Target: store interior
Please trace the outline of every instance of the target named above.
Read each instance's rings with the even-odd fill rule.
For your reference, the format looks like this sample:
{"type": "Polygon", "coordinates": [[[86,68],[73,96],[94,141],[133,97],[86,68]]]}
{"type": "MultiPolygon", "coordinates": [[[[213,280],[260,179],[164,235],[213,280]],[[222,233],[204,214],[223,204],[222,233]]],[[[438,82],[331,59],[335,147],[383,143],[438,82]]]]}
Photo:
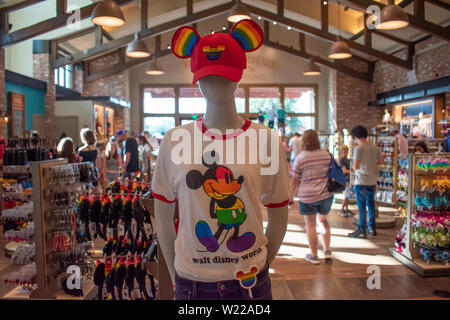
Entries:
{"type": "MultiPolygon", "coordinates": [[[[246,54],[246,67],[234,97],[238,115],[272,128],[287,144],[294,134],[312,129],[318,133],[321,146],[340,162],[340,150],[347,145],[352,160],[356,146],[350,134],[351,128],[362,124],[369,132],[368,140],[380,149],[385,164],[378,166],[379,177],[376,187],[377,236],[354,240],[346,235],[359,224],[353,173],[349,175],[349,209],[354,216],[339,215],[345,195],[336,193],[329,217],[333,264],[324,263],[319,249],[320,266],[304,260],[309,248],[305,221],[299,213],[299,199],[290,204],[287,231],[279,251],[269,270],[274,300],[450,299],[450,152],[443,147],[450,132],[450,2],[443,0],[347,1],[329,0],[45,0],[2,0],[0,4],[0,150],[3,155],[1,168],[0,261],[0,299],[144,299],[174,299],[173,286],[158,238],[151,185],[161,141],[169,130],[200,120],[208,108],[198,84],[192,85],[191,59],[179,59],[172,53],[172,38],[179,26],[191,26],[202,36],[218,33],[229,33],[236,21],[229,20],[240,5],[241,14],[257,23],[264,33],[264,42],[258,50],[246,54]],[[140,177],[124,179],[117,171],[117,155],[106,159],[106,181],[96,174],[96,164],[72,161],[57,150],[59,142],[70,136],[75,151],[84,144],[80,135],[83,130],[93,131],[99,152],[108,153],[109,147],[124,132],[138,142],[144,135],[150,146],[148,160],[139,159],[140,177]],[[366,10],[371,5],[381,10],[394,8],[402,13],[407,24],[386,29],[375,27],[377,14],[366,10]],[[97,20],[99,7],[108,2],[113,5],[118,25],[103,25],[97,20]],[[67,287],[68,267],[74,264],[81,266],[81,290],[67,287]],[[368,277],[379,272],[381,287],[370,288],[368,277]],[[406,155],[396,135],[396,131],[409,141],[406,155]],[[337,44],[345,47],[346,58],[336,58],[337,44]],[[417,153],[417,142],[426,144],[429,153],[417,153]],[[111,216],[121,217],[118,224],[111,216]]],[[[261,205],[265,229],[268,222],[267,209],[261,205]]],[[[178,209],[173,220],[177,227],[178,209]]]]}

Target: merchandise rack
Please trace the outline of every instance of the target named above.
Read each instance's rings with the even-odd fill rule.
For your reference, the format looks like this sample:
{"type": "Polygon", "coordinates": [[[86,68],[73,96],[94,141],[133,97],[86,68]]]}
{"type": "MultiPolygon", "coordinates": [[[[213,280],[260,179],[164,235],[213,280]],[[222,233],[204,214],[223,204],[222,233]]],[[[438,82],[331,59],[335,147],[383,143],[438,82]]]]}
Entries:
{"type": "Polygon", "coordinates": [[[425,245],[414,243],[413,236],[412,214],[416,212],[415,196],[421,187],[421,180],[424,175],[432,175],[438,177],[438,175],[444,172],[448,175],[450,171],[436,170],[427,172],[417,167],[417,163],[422,159],[435,158],[447,158],[450,162],[450,153],[443,153],[441,154],[410,154],[408,158],[409,163],[408,178],[408,205],[406,223],[405,248],[401,253],[396,251],[394,248],[389,248],[391,255],[403,263],[423,277],[434,276],[441,276],[450,275],[450,264],[436,261],[425,262],[420,255],[420,248],[425,245]]]}
{"type": "Polygon", "coordinates": [[[383,155],[385,161],[385,165],[379,165],[379,174],[377,186],[377,190],[376,203],[383,206],[397,206],[397,201],[396,197],[397,189],[398,167],[398,145],[396,137],[378,137],[377,140],[378,147],[382,150],[379,151],[383,152],[383,145],[387,145],[392,146],[393,150],[390,153],[383,155]],[[380,185],[380,177],[384,173],[390,176],[392,180],[392,186],[388,186],[390,187],[380,185]],[[387,201],[385,196],[383,201],[377,196],[388,193],[392,193],[392,201],[387,201]]]}
{"type": "MultiPolygon", "coordinates": [[[[33,162],[32,166],[33,186],[34,217],[35,229],[34,238],[36,245],[36,253],[35,260],[37,268],[36,282],[37,288],[31,293],[29,297],[35,299],[67,299],[69,296],[63,293],[58,287],[55,281],[51,279],[50,273],[52,268],[49,258],[51,253],[48,244],[47,234],[50,229],[49,221],[46,218],[46,213],[51,209],[45,195],[49,187],[50,176],[45,172],[50,168],[67,164],[67,159],[57,159],[55,160],[50,160],[37,162],[33,162]]],[[[85,294],[85,299],[91,296],[95,285],[91,282],[82,282],[82,287],[85,294]]],[[[79,299],[83,297],[69,297],[72,299],[79,299]]],[[[84,187],[83,183],[79,182],[80,186],[84,187]]],[[[77,243],[76,248],[80,245],[77,243]]]]}

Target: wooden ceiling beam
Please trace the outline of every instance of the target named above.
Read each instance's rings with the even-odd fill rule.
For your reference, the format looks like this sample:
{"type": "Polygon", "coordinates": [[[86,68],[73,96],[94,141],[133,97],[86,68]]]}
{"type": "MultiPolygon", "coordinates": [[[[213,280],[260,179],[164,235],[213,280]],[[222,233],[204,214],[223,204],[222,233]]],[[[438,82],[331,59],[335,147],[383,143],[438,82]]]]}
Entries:
{"type": "Polygon", "coordinates": [[[279,44],[269,40],[265,40],[264,45],[302,58],[308,60],[313,56],[316,62],[322,65],[341,72],[368,82],[373,82],[373,77],[369,72],[367,73],[360,72],[353,69],[347,67],[343,65],[332,62],[320,57],[311,55],[303,51],[295,49],[294,48],[279,44]]]}
{"type": "MultiPolygon", "coordinates": [[[[140,31],[138,35],[141,40],[149,37],[157,36],[175,29],[183,25],[189,25],[210,18],[228,11],[231,7],[233,3],[227,3],[195,13],[191,15],[180,18],[140,31]]],[[[134,34],[131,34],[94,47],[74,54],[72,59],[61,58],[57,59],[53,62],[53,69],[67,64],[76,63],[127,45],[134,40],[134,34]]]]}
{"type": "MultiPolygon", "coordinates": [[[[72,12],[61,12],[64,6],[61,1],[60,3],[57,16],[40,22],[35,24],[10,33],[2,34],[0,38],[0,49],[29,39],[37,36],[65,26],[67,23],[67,21],[72,14],[72,12]]],[[[80,19],[82,20],[90,17],[94,9],[98,3],[93,3],[93,4],[80,8],[80,19]]],[[[115,0],[120,5],[122,5],[133,1],[135,0],[115,0]]]]}
{"type": "Polygon", "coordinates": [[[439,0],[425,0],[425,1],[430,3],[434,5],[439,7],[448,11],[450,11],[450,5],[449,3],[445,3],[439,0]]]}
{"type": "Polygon", "coordinates": [[[2,8],[9,12],[11,12],[19,10],[33,5],[42,2],[46,0],[26,0],[28,1],[23,1],[7,7],[2,8]]]}
{"type": "MultiPolygon", "coordinates": [[[[247,8],[254,14],[270,20],[276,21],[282,24],[290,27],[298,31],[332,42],[337,41],[337,36],[329,32],[324,32],[324,31],[297,21],[284,17],[280,17],[275,14],[253,6],[246,4],[247,8]]],[[[393,56],[386,53],[358,43],[351,40],[342,38],[350,47],[356,50],[379,59],[401,67],[409,70],[413,68],[407,61],[393,56]]]]}
{"type": "Polygon", "coordinates": [[[117,64],[112,67],[95,73],[89,74],[84,78],[88,82],[94,81],[102,78],[112,76],[133,67],[135,67],[148,62],[152,60],[154,56],[158,57],[162,57],[171,54],[172,52],[169,48],[164,50],[160,50],[151,55],[150,57],[132,60],[126,63],[121,63],[117,64]]]}
{"type": "MultiPolygon", "coordinates": [[[[450,27],[443,27],[433,23],[425,20],[419,16],[413,15],[406,13],[408,17],[411,28],[412,27],[423,32],[429,33],[444,39],[448,41],[450,38],[450,27]]],[[[370,0],[348,0],[348,1],[364,11],[370,6],[373,5],[379,6],[381,9],[385,7],[385,5],[381,3],[370,0]]]]}

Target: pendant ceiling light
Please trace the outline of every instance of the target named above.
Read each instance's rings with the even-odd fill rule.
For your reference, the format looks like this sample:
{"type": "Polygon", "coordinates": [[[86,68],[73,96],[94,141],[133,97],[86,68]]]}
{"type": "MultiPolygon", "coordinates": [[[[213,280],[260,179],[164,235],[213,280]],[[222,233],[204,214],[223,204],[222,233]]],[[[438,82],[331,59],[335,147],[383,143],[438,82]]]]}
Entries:
{"type": "Polygon", "coordinates": [[[395,5],[393,0],[388,0],[388,5],[381,10],[380,19],[379,23],[375,24],[375,28],[383,30],[391,30],[403,28],[409,25],[409,20],[407,15],[401,7],[395,5]]]}
{"type": "Polygon", "coordinates": [[[153,57],[148,67],[145,72],[146,74],[151,75],[162,75],[165,73],[159,65],[156,60],[156,56],[154,54],[153,57]]]}
{"type": "Polygon", "coordinates": [[[343,59],[350,58],[352,55],[349,47],[347,43],[341,40],[340,18],[340,4],[338,1],[338,35],[337,40],[332,46],[330,49],[328,57],[331,59],[343,59]]]}
{"type": "Polygon", "coordinates": [[[304,69],[303,75],[307,76],[311,76],[320,75],[321,73],[320,67],[316,64],[313,57],[312,57],[307,64],[304,69]]]}
{"type": "Polygon", "coordinates": [[[117,3],[111,0],[103,0],[95,7],[93,11],[91,16],[91,20],[94,24],[106,27],[117,27],[122,25],[126,22],[122,11],[117,3]]]}
{"type": "Polygon", "coordinates": [[[236,23],[244,19],[251,19],[250,13],[246,6],[242,4],[240,0],[237,0],[235,4],[230,10],[227,20],[233,23],[236,23]]]}
{"type": "Polygon", "coordinates": [[[149,57],[150,53],[144,41],[139,39],[137,32],[135,35],[135,39],[127,46],[126,53],[127,56],[133,58],[142,58],[149,57]]]}

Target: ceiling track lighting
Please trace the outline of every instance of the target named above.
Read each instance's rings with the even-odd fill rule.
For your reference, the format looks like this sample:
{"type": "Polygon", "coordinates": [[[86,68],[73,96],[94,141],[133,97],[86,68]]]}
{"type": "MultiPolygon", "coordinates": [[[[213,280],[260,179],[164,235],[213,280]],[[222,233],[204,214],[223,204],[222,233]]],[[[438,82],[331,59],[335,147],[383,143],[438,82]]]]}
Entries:
{"type": "Polygon", "coordinates": [[[409,25],[409,21],[408,16],[405,12],[401,7],[395,5],[393,0],[388,0],[388,5],[384,7],[381,11],[380,16],[380,20],[375,25],[376,29],[385,30],[391,30],[400,29],[405,27],[409,25]]]}
{"type": "Polygon", "coordinates": [[[333,59],[346,59],[352,57],[352,55],[349,47],[347,43],[341,40],[341,36],[340,17],[340,2],[338,2],[338,35],[337,40],[331,47],[329,53],[328,58],[333,59]]]}
{"type": "MultiPolygon", "coordinates": [[[[247,19],[251,19],[250,13],[247,7],[243,4],[242,4],[240,0],[237,0],[236,2],[230,10],[227,19],[229,22],[236,23],[242,20],[247,19]]],[[[260,17],[257,18],[260,20],[260,17]]]]}
{"type": "Polygon", "coordinates": [[[119,6],[115,1],[109,0],[103,0],[96,6],[92,12],[91,20],[94,24],[99,25],[103,27],[117,27],[121,26],[125,23],[125,19],[122,11],[119,6]]]}
{"type": "Polygon", "coordinates": [[[144,41],[139,39],[138,34],[138,33],[135,34],[135,38],[127,47],[126,52],[126,56],[130,57],[131,58],[142,58],[149,57],[150,53],[144,41]]]}

